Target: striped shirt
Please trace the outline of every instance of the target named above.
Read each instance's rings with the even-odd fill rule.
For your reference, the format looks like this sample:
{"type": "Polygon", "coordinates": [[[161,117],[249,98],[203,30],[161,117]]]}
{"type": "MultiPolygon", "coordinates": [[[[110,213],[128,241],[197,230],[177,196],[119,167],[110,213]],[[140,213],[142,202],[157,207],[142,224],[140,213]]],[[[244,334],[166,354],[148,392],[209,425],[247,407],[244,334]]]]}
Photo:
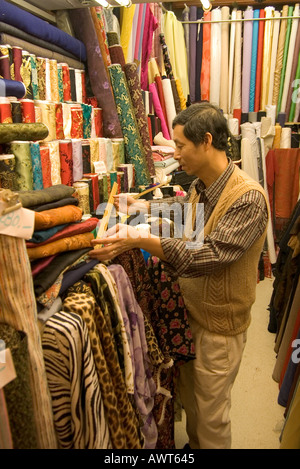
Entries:
{"type": "MultiPolygon", "coordinates": [[[[265,199],[259,191],[249,190],[236,201],[219,221],[214,231],[205,237],[203,245],[197,249],[187,249],[187,243],[178,238],[160,238],[163,251],[167,260],[163,263],[169,272],[176,276],[185,277],[196,277],[210,274],[216,270],[226,266],[239,259],[264,232],[268,221],[268,212],[265,199]]],[[[176,202],[181,204],[188,203],[192,191],[195,187],[199,197],[199,203],[203,203],[204,211],[204,224],[206,224],[223,191],[228,180],[234,170],[234,163],[230,160],[226,169],[214,183],[207,188],[200,179],[196,179],[191,185],[187,195],[183,197],[175,197],[162,200],[169,204],[176,202]]]]}

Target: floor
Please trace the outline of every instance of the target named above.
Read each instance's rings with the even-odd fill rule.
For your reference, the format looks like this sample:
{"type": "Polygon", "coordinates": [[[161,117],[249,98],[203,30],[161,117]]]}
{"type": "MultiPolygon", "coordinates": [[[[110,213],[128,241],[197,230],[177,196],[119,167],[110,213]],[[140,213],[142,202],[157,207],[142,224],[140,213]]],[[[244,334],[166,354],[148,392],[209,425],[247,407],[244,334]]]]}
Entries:
{"type": "MultiPolygon", "coordinates": [[[[278,392],[278,384],[271,378],[276,359],[274,348],[275,335],[270,333],[267,329],[269,318],[269,313],[267,309],[271,297],[273,286],[273,280],[266,279],[258,283],[256,301],[252,309],[252,322],[248,331],[248,339],[239,373],[232,392],[232,408],[231,412],[232,430],[232,449],[279,449],[279,439],[284,420],[284,408],[277,404],[278,392]]],[[[183,410],[182,421],[175,424],[175,442],[177,448],[182,448],[187,441],[185,429],[185,416],[183,410]]]]}

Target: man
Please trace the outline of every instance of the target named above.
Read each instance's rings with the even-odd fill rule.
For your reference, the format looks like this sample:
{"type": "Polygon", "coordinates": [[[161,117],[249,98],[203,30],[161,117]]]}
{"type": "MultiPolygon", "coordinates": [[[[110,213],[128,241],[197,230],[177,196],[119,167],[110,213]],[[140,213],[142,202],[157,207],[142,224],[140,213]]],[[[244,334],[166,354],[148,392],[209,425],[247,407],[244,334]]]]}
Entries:
{"type": "MultiPolygon", "coordinates": [[[[108,231],[108,238],[92,242],[105,244],[102,249],[92,252],[90,256],[103,260],[112,258],[125,250],[136,247],[141,248],[160,258],[168,268],[177,274],[188,312],[197,358],[180,367],[179,388],[181,401],[186,412],[189,444],[192,449],[229,449],[231,445],[230,402],[231,390],[239,368],[246,341],[246,333],[250,323],[250,311],[255,298],[258,262],[263,247],[268,221],[268,208],[263,188],[235,165],[226,155],[229,133],[226,120],[216,107],[208,103],[200,103],[191,106],[177,115],[173,122],[173,138],[176,144],[175,157],[187,174],[197,176],[183,202],[189,201],[194,210],[199,203],[204,205],[204,243],[193,248],[187,235],[182,239],[160,238],[151,234],[137,232],[131,227],[118,225],[114,231],[108,231]]],[[[128,197],[127,207],[132,209],[135,199],[128,197]]],[[[149,203],[144,203],[145,210],[149,209],[149,203]]],[[[120,203],[119,197],[116,201],[117,208],[120,203]]]]}

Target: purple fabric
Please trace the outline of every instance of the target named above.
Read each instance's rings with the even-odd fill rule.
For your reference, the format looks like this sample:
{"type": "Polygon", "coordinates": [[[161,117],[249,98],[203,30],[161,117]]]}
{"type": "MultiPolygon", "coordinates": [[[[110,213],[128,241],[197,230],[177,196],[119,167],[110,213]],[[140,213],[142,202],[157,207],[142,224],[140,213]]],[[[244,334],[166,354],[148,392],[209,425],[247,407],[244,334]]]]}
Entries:
{"type": "Polygon", "coordinates": [[[0,0],[0,21],[7,24],[14,26],[31,35],[57,45],[70,52],[76,57],[82,61],[86,61],[87,58],[85,45],[80,41],[58,28],[22,9],[3,0],[0,0]]]}
{"type": "Polygon", "coordinates": [[[152,410],[154,405],[154,397],[156,390],[156,386],[150,371],[149,360],[147,352],[148,349],[146,339],[143,313],[135,297],[129,278],[124,269],[121,265],[114,264],[107,268],[113,277],[118,289],[118,296],[126,331],[129,341],[132,357],[132,361],[134,373],[134,382],[135,386],[134,393],[136,404],[144,423],[142,428],[142,432],[145,438],[145,449],[155,449],[157,438],[157,429],[155,421],[152,414],[152,410]]]}

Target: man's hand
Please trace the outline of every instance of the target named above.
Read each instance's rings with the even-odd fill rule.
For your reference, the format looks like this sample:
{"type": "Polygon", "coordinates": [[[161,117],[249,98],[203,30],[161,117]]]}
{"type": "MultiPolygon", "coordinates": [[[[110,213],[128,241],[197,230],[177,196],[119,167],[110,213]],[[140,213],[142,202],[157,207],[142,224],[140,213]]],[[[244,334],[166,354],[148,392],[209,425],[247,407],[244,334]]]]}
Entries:
{"type": "Polygon", "coordinates": [[[133,197],[129,195],[125,194],[121,194],[114,196],[114,205],[117,211],[121,213],[124,213],[130,215],[134,215],[140,212],[144,213],[148,213],[149,208],[149,204],[147,202],[139,201],[133,197]]]}

